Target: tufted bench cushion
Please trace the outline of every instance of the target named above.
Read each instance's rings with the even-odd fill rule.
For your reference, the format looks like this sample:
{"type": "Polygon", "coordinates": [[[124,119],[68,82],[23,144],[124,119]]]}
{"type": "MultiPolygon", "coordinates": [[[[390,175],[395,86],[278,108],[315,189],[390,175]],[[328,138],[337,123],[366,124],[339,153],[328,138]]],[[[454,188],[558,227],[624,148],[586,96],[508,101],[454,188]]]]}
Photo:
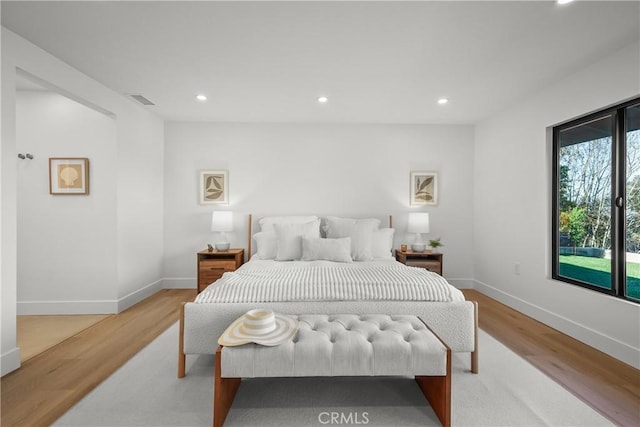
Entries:
{"type": "Polygon", "coordinates": [[[419,317],[408,315],[387,315],[375,314],[365,315],[339,314],[327,315],[290,315],[299,320],[299,331],[292,341],[273,347],[250,344],[234,347],[219,347],[216,356],[216,367],[214,389],[214,426],[222,426],[242,378],[334,376],[413,376],[444,426],[450,426],[451,361],[451,350],[428,327],[419,317]]]}
{"type": "Polygon", "coordinates": [[[272,377],[345,376],[394,376],[445,375],[447,349],[418,317],[407,315],[360,315],[343,314],[339,315],[307,315],[291,316],[299,320],[299,331],[293,341],[274,347],[268,347],[252,344],[235,347],[224,347],[222,351],[222,376],[247,378],[272,377]]]}

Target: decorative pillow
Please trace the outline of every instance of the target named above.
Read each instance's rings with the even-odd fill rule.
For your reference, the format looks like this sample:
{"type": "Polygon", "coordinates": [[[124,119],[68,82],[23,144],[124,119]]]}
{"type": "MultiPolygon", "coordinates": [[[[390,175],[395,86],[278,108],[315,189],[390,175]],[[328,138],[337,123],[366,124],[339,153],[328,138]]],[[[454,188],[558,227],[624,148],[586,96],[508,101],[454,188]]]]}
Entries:
{"type": "Polygon", "coordinates": [[[302,256],[302,237],[311,237],[320,238],[319,229],[320,219],[306,223],[273,223],[277,240],[277,251],[275,259],[278,261],[299,260],[302,256]]]}
{"type": "Polygon", "coordinates": [[[302,237],[302,260],[310,261],[317,260],[323,260],[349,263],[347,262],[352,262],[351,253],[351,240],[349,237],[337,239],[311,238],[307,237],[302,237]]]}
{"type": "Polygon", "coordinates": [[[341,238],[350,236],[352,227],[357,223],[369,223],[372,230],[378,229],[381,221],[373,218],[365,219],[342,218],[329,216],[326,220],[325,230],[328,238],[341,238]]]}
{"type": "Polygon", "coordinates": [[[378,229],[381,220],[372,218],[366,219],[359,219],[332,217],[326,217],[326,230],[328,238],[336,238],[351,237],[351,256],[354,261],[369,261],[373,259],[372,252],[372,235],[373,231],[378,229]]]}
{"type": "Polygon", "coordinates": [[[269,232],[260,232],[256,233],[253,237],[256,242],[257,246],[256,253],[259,259],[275,259],[277,252],[277,237],[275,231],[269,232]]]}
{"type": "Polygon", "coordinates": [[[317,216],[273,216],[269,217],[264,217],[259,220],[259,223],[261,227],[261,231],[266,232],[275,232],[274,227],[274,223],[307,223],[315,220],[319,220],[317,216]]]}
{"type": "Polygon", "coordinates": [[[354,261],[370,261],[373,259],[372,252],[372,242],[373,230],[370,222],[362,222],[358,221],[353,226],[350,233],[351,241],[351,255],[354,261]]]}
{"type": "Polygon", "coordinates": [[[393,258],[392,249],[393,251],[393,244],[394,228],[384,228],[377,230],[373,231],[372,236],[372,243],[371,250],[373,258],[393,258]]]}

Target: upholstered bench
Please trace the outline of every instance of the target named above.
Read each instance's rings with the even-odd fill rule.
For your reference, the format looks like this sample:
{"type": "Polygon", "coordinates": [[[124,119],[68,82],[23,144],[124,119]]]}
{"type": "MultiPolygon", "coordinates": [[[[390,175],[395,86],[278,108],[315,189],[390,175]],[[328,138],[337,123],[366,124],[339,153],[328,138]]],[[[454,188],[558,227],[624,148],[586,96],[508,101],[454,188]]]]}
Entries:
{"type": "Polygon", "coordinates": [[[214,388],[214,426],[222,427],[242,378],[283,377],[368,376],[413,376],[444,427],[450,425],[451,381],[451,350],[428,327],[419,317],[407,315],[346,315],[308,315],[290,316],[299,319],[299,330],[293,340],[274,347],[269,347],[251,344],[234,347],[220,346],[216,353],[214,388]]]}

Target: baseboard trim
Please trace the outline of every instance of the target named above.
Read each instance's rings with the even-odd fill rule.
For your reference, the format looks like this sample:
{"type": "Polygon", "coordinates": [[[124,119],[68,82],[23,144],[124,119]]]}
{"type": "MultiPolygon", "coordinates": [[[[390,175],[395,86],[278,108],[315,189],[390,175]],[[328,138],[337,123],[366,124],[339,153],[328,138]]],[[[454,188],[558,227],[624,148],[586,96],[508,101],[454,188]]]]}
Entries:
{"type": "Polygon", "coordinates": [[[196,289],[196,278],[164,278],[162,281],[162,289],[196,289]]]}
{"type": "Polygon", "coordinates": [[[93,301],[21,301],[17,302],[17,315],[59,315],[92,314],[111,314],[118,313],[118,301],[114,300],[101,300],[93,301]]]}
{"type": "Polygon", "coordinates": [[[564,317],[491,286],[478,280],[474,280],[474,289],[555,329],[578,340],[640,370],[640,350],[574,321],[564,317]]]}
{"type": "Polygon", "coordinates": [[[475,285],[475,281],[474,279],[466,278],[446,278],[447,281],[455,287],[459,289],[474,289],[475,285]]]}
{"type": "Polygon", "coordinates": [[[117,300],[100,300],[78,301],[23,301],[17,302],[17,315],[71,315],[94,314],[114,314],[119,313],[163,289],[163,280],[160,279],[117,300]]]}
{"type": "Polygon", "coordinates": [[[20,349],[16,347],[5,353],[0,356],[0,376],[3,376],[21,367],[21,363],[20,361],[21,357],[20,349]]]}
{"type": "Polygon", "coordinates": [[[119,313],[163,289],[163,278],[156,281],[119,299],[117,302],[118,313],[119,313]]]}

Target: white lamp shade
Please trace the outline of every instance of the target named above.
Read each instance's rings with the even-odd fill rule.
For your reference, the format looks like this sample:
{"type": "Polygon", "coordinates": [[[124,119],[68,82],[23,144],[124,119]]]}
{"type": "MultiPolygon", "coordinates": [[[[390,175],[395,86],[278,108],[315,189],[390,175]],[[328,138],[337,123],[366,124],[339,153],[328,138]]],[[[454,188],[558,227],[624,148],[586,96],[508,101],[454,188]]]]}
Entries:
{"type": "Polygon", "coordinates": [[[212,215],[211,227],[211,231],[218,232],[228,232],[233,230],[233,223],[232,212],[228,211],[214,211],[212,215]]]}
{"type": "Polygon", "coordinates": [[[430,233],[429,218],[429,214],[425,212],[413,212],[409,214],[407,231],[410,233],[430,233]]]}

